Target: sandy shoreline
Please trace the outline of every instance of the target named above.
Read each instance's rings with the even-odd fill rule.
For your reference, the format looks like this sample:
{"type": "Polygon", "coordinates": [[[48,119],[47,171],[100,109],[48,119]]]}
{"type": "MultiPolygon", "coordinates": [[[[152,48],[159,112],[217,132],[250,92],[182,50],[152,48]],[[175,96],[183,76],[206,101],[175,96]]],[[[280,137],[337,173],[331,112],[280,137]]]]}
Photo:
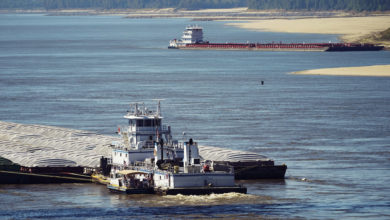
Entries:
{"type": "Polygon", "coordinates": [[[383,45],[390,49],[390,41],[377,41],[368,36],[384,30],[390,27],[390,13],[386,12],[375,14],[358,14],[349,12],[337,11],[288,11],[278,10],[256,11],[245,8],[215,9],[193,10],[188,10],[169,8],[162,9],[117,9],[107,10],[85,9],[49,10],[0,10],[0,13],[41,13],[54,16],[57,15],[111,15],[122,16],[126,18],[188,18],[197,21],[225,20],[233,22],[226,24],[226,25],[253,30],[275,32],[298,33],[331,34],[339,35],[342,41],[347,42],[376,43],[383,45]],[[239,20],[239,23],[234,22],[239,20]]]}
{"type": "Polygon", "coordinates": [[[371,66],[350,67],[334,68],[329,68],[317,69],[294,72],[291,74],[313,75],[322,75],[343,76],[367,76],[386,77],[390,77],[390,65],[375,65],[371,66]]]}
{"type": "Polygon", "coordinates": [[[309,18],[299,19],[276,19],[268,20],[248,21],[244,23],[228,23],[232,26],[254,30],[276,32],[299,33],[331,34],[342,35],[342,40],[348,42],[353,42],[358,40],[365,36],[375,32],[382,31],[390,27],[390,15],[385,16],[376,16],[354,17],[309,18]]]}

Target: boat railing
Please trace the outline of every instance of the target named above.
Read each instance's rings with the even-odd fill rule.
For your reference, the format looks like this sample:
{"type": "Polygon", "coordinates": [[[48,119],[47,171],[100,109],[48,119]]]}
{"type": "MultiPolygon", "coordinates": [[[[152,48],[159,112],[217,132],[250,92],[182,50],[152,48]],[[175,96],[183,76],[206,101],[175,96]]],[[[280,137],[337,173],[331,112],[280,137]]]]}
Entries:
{"type": "Polygon", "coordinates": [[[145,141],[143,145],[143,148],[154,148],[155,146],[154,141],[145,141]]]}
{"type": "Polygon", "coordinates": [[[184,149],[184,145],[183,142],[179,142],[175,140],[174,142],[173,140],[170,146],[175,149],[184,149]]]}
{"type": "MultiPolygon", "coordinates": [[[[230,165],[226,164],[214,164],[214,166],[210,166],[210,171],[205,171],[204,168],[205,163],[202,163],[201,166],[195,166],[191,165],[187,167],[187,171],[182,170],[179,172],[175,171],[175,166],[171,166],[165,169],[158,169],[158,172],[167,174],[172,173],[180,173],[185,174],[185,173],[189,174],[194,173],[203,173],[207,172],[216,173],[221,173],[221,174],[225,173],[234,174],[234,167],[230,165]]],[[[134,162],[134,163],[118,167],[116,168],[119,170],[124,170],[129,169],[137,171],[145,172],[150,173],[148,172],[153,172],[154,169],[155,171],[154,163],[147,163],[140,161],[139,161],[134,162]]]]}
{"type": "MultiPolygon", "coordinates": [[[[120,128],[122,129],[120,130],[126,131],[131,133],[138,132],[153,132],[155,133],[157,129],[156,127],[138,127],[124,126],[120,128]]],[[[169,130],[167,125],[162,125],[159,129],[158,127],[158,132],[162,133],[170,131],[169,130]]]]}

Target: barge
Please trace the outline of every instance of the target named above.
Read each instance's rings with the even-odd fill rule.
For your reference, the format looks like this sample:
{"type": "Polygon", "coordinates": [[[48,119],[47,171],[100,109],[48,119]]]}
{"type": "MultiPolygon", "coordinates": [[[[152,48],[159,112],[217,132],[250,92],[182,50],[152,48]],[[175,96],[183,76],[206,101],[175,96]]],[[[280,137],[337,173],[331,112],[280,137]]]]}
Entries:
{"type": "Polygon", "coordinates": [[[226,165],[234,167],[235,179],[238,180],[265,179],[284,179],[287,168],[287,165],[284,164],[278,165],[275,164],[274,160],[253,152],[237,150],[233,150],[219,147],[211,146],[199,146],[200,152],[200,156],[206,160],[213,161],[214,169],[222,169],[226,165]]]}
{"type": "Polygon", "coordinates": [[[9,160],[2,157],[0,157],[0,184],[23,184],[46,183],[82,183],[91,182],[91,176],[83,174],[84,169],[81,167],[27,167],[16,164],[9,160]]]}
{"type": "Polygon", "coordinates": [[[344,51],[376,51],[383,50],[384,46],[370,44],[348,43],[279,43],[211,43],[208,41],[203,41],[203,28],[199,26],[187,26],[180,40],[175,39],[171,40],[168,47],[170,49],[198,49],[202,50],[206,49],[219,50],[248,50],[271,51],[325,51],[329,52],[344,51]]]}
{"type": "Polygon", "coordinates": [[[41,125],[22,124],[0,121],[0,184],[25,184],[48,183],[91,183],[92,179],[89,171],[99,168],[99,159],[103,156],[107,156],[108,147],[113,138],[86,131],[41,125]]]}

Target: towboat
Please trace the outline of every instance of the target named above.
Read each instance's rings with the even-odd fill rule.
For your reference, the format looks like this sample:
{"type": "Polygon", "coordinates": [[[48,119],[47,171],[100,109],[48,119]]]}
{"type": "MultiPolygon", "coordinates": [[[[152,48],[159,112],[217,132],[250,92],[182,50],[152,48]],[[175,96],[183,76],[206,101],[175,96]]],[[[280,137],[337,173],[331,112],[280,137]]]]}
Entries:
{"type": "MultiPolygon", "coordinates": [[[[119,139],[111,143],[111,154],[110,158],[101,158],[100,163],[100,172],[105,178],[96,174],[92,176],[95,182],[106,184],[110,181],[109,175],[115,174],[116,171],[132,167],[137,170],[143,169],[146,173],[155,174],[161,172],[168,176],[172,174],[186,173],[184,169],[183,161],[185,157],[184,148],[187,142],[183,143],[173,139],[170,126],[163,124],[163,118],[161,112],[160,102],[159,100],[155,111],[149,109],[142,103],[132,103],[124,118],[128,120],[128,125],[118,127],[119,139]],[[181,172],[165,173],[170,170],[161,169],[157,172],[150,170],[154,168],[153,161],[156,154],[156,143],[159,147],[160,161],[158,165],[162,162],[167,166],[180,168],[175,170],[181,172]],[[147,164],[147,169],[144,169],[147,164]]],[[[191,164],[197,167],[188,169],[195,169],[193,173],[199,173],[204,165],[208,166],[213,175],[219,175],[219,171],[226,172],[234,172],[236,179],[283,179],[287,168],[287,165],[275,165],[273,160],[261,155],[252,152],[233,150],[209,146],[199,146],[196,143],[196,157],[200,160],[191,164]]],[[[175,175],[179,178],[179,175],[175,175]]]]}
{"type": "Polygon", "coordinates": [[[152,191],[162,195],[173,194],[202,194],[235,192],[246,193],[246,188],[241,186],[236,186],[234,180],[234,167],[227,165],[224,169],[219,168],[214,170],[213,163],[204,161],[199,155],[199,151],[198,144],[191,139],[186,142],[180,142],[172,139],[170,126],[163,126],[159,100],[156,111],[149,110],[142,103],[137,103],[131,104],[131,108],[125,116],[129,123],[127,127],[119,127],[118,132],[123,140],[112,143],[110,182],[107,187],[112,191],[131,193],[149,193],[152,191]]]}
{"type": "MultiPolygon", "coordinates": [[[[231,192],[246,193],[247,189],[245,187],[235,184],[234,179],[234,168],[230,166],[226,166],[223,170],[215,171],[210,163],[201,162],[197,143],[191,139],[183,144],[184,158],[177,158],[171,149],[167,148],[160,142],[155,142],[154,146],[154,158],[147,158],[143,161],[131,161],[121,164],[113,163],[110,178],[110,182],[107,186],[110,191],[132,194],[146,194],[155,193],[161,195],[174,195],[178,194],[189,195],[214,194],[231,192]]],[[[121,154],[116,154],[114,149],[113,161],[117,161],[121,154]]],[[[125,154],[132,154],[128,150],[125,154]]]]}

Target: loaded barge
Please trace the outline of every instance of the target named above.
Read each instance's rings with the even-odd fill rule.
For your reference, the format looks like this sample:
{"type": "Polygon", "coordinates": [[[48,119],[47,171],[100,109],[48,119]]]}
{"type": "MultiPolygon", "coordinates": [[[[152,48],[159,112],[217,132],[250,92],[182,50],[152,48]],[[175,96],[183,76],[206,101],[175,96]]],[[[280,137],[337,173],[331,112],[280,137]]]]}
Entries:
{"type": "Polygon", "coordinates": [[[383,50],[385,46],[381,46],[370,44],[346,43],[277,43],[211,43],[208,41],[203,41],[203,28],[199,26],[187,26],[180,40],[174,39],[170,41],[168,48],[171,49],[203,49],[226,50],[248,50],[271,51],[325,51],[329,52],[338,51],[376,51],[383,50]]]}
{"type": "Polygon", "coordinates": [[[91,183],[92,179],[90,174],[92,170],[99,168],[99,161],[102,156],[107,156],[109,144],[112,140],[112,137],[100,135],[91,132],[50,126],[22,124],[0,121],[0,184],[24,184],[47,183],[91,183]]]}
{"type": "MultiPolygon", "coordinates": [[[[172,139],[170,126],[162,125],[162,117],[156,119],[154,115],[140,117],[142,122],[135,122],[136,117],[128,114],[125,118],[129,120],[129,124],[118,131],[122,138],[106,135],[102,135],[87,131],[41,125],[20,124],[9,122],[0,121],[0,184],[19,183],[51,183],[74,182],[88,182],[95,181],[106,184],[110,181],[108,177],[111,169],[108,159],[111,155],[113,144],[119,149],[123,143],[129,151],[129,161],[143,161],[147,158],[154,158],[154,145],[158,137],[163,137],[164,146],[178,146],[173,151],[177,158],[184,158],[184,149],[177,141],[172,139]],[[100,169],[100,175],[93,175],[91,181],[91,172],[100,169]]],[[[275,165],[273,160],[253,152],[229,150],[230,149],[198,145],[200,163],[208,163],[211,170],[227,172],[226,166],[231,166],[234,173],[235,179],[284,179],[287,165],[275,165]]],[[[136,114],[151,112],[143,106],[138,106],[136,114]]]]}

